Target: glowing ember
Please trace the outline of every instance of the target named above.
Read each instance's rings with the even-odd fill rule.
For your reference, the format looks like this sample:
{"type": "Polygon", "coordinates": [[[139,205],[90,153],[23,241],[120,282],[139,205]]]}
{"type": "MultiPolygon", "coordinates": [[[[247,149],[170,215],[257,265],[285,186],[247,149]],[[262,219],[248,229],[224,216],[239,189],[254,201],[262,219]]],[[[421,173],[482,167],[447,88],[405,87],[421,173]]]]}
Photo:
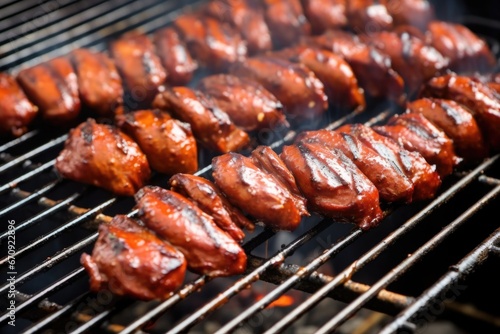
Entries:
{"type": "MultiPolygon", "coordinates": [[[[267,309],[275,307],[286,307],[292,305],[294,302],[294,298],[288,295],[282,295],[276,300],[270,303],[266,308],[267,309]]],[[[260,294],[256,297],[256,301],[258,301],[262,299],[265,295],[261,294],[260,294]]]]}

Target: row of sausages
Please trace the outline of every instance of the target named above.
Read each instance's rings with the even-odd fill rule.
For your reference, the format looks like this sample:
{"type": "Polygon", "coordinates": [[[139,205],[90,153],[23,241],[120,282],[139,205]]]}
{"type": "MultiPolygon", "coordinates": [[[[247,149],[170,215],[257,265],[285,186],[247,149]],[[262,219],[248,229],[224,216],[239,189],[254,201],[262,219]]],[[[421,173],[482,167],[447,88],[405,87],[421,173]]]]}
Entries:
{"type": "Polygon", "coordinates": [[[274,230],[296,230],[303,218],[313,213],[342,222],[354,223],[365,231],[379,224],[383,217],[381,203],[410,203],[434,198],[444,180],[459,164],[472,165],[500,150],[500,99],[493,89],[471,77],[450,74],[431,79],[424,86],[418,99],[408,103],[405,113],[392,116],[384,125],[347,124],[335,130],[317,130],[301,132],[291,145],[284,146],[280,155],[267,146],[258,146],[247,156],[231,152],[213,158],[211,179],[180,173],[173,175],[165,188],[154,186],[143,186],[135,195],[137,219],[116,215],[111,222],[100,226],[98,239],[91,255],[83,254],[80,260],[89,273],[92,291],[107,288],[120,295],[130,295],[143,299],[166,298],[182,284],[186,269],[210,276],[242,275],[246,268],[246,256],[240,244],[245,236],[244,229],[252,230],[257,221],[274,230]]]}
{"type": "MultiPolygon", "coordinates": [[[[344,31],[330,30],[322,35],[309,37],[307,43],[247,58],[232,65],[229,74],[211,74],[201,79],[193,89],[187,86],[165,87],[153,97],[152,107],[162,111],[142,110],[115,116],[117,126],[124,132],[139,146],[136,151],[143,151],[147,158],[140,161],[150,165],[138,168],[142,164],[132,164],[124,157],[117,155],[114,164],[103,169],[100,173],[79,175],[79,169],[73,165],[94,159],[83,155],[87,151],[78,146],[85,146],[85,141],[68,141],[55,166],[62,176],[99,186],[120,195],[133,195],[149,178],[151,169],[169,175],[180,172],[192,173],[198,169],[198,143],[215,152],[239,151],[249,146],[251,140],[248,132],[261,130],[288,127],[290,122],[301,123],[318,120],[328,107],[362,111],[366,103],[364,92],[369,91],[372,96],[384,96],[400,101],[403,94],[403,82],[386,57],[361,41],[359,36],[344,31]],[[143,172],[137,180],[117,180],[112,174],[127,175],[114,169],[129,169],[134,167],[143,172]],[[79,154],[80,160],[68,162],[73,154],[79,154]]],[[[432,62],[434,54],[420,39],[394,32],[379,32],[377,43],[386,45],[392,54],[391,59],[411,81],[416,92],[418,84],[431,78],[445,68],[438,66],[441,62],[432,62]]],[[[475,48],[480,51],[472,58],[479,64],[491,54],[487,48],[475,48]]],[[[491,87],[498,90],[497,77],[484,78],[480,78],[491,87]]],[[[102,136],[107,140],[114,137],[102,136]]],[[[97,152],[95,159],[100,160],[97,152]]]]}
{"type": "MultiPolygon", "coordinates": [[[[197,68],[207,68],[213,72],[229,72],[239,76],[247,76],[258,82],[278,98],[285,110],[293,119],[312,118],[325,111],[328,105],[349,110],[363,110],[366,97],[389,98],[402,103],[408,93],[414,93],[422,82],[448,69],[463,71],[490,69],[496,62],[486,43],[464,26],[440,21],[433,21],[432,11],[427,1],[408,0],[392,2],[322,0],[298,1],[277,1],[239,0],[235,1],[211,1],[192,13],[181,15],[169,26],[154,33],[152,37],[137,32],[129,33],[110,43],[107,52],[97,53],[81,49],[21,71],[15,76],[5,73],[0,74],[0,132],[18,136],[25,132],[40,113],[43,120],[53,125],[73,124],[83,109],[90,111],[92,117],[103,116],[108,117],[123,113],[125,107],[130,110],[149,108],[158,93],[169,87],[181,86],[190,83],[197,68]],[[358,27],[377,21],[376,29],[365,31],[358,27]],[[298,76],[300,84],[292,85],[298,76]],[[297,95],[306,100],[297,101],[297,95]]],[[[246,130],[245,126],[230,114],[230,121],[246,130]]]]}

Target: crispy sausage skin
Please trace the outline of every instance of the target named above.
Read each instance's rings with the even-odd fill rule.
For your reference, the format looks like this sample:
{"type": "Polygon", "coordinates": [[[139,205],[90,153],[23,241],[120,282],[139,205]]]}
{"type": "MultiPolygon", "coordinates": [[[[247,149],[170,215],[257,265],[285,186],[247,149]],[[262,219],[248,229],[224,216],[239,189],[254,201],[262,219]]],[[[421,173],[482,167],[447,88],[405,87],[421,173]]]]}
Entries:
{"type": "Polygon", "coordinates": [[[383,2],[375,0],[347,0],[347,13],[348,23],[351,29],[357,34],[369,34],[376,31],[391,30],[394,26],[393,18],[383,2]]]}
{"type": "Polygon", "coordinates": [[[500,150],[500,111],[500,101],[497,94],[485,84],[473,78],[467,76],[457,75],[452,73],[442,76],[433,78],[426,83],[423,88],[420,95],[422,97],[433,97],[453,100],[464,105],[470,109],[480,128],[491,150],[495,152],[500,150]]]}
{"type": "Polygon", "coordinates": [[[247,55],[248,51],[246,43],[238,31],[230,25],[208,16],[193,14],[183,14],[174,21],[174,26],[187,45],[191,55],[203,66],[214,72],[225,71],[231,64],[244,59],[247,55]]]}
{"type": "Polygon", "coordinates": [[[266,172],[262,170],[249,158],[237,153],[228,153],[214,158],[212,162],[213,170],[213,177],[216,185],[226,196],[233,205],[239,208],[244,212],[261,221],[268,227],[278,230],[295,230],[298,226],[303,216],[307,215],[296,205],[296,199],[292,193],[277,180],[266,172]]]}
{"type": "Polygon", "coordinates": [[[74,66],[78,80],[78,87],[82,105],[90,109],[93,114],[104,116],[111,116],[122,111],[123,99],[123,90],[122,81],[114,62],[104,53],[93,52],[87,49],[80,48],[73,51],[69,54],[69,58],[74,66]]]}
{"type": "Polygon", "coordinates": [[[264,8],[261,0],[215,0],[207,3],[204,9],[204,13],[217,19],[217,20],[231,24],[236,30],[240,32],[247,44],[249,56],[258,53],[268,51],[272,49],[272,44],[271,33],[264,17],[264,8]]]}
{"type": "Polygon", "coordinates": [[[297,207],[303,215],[308,215],[306,199],[302,195],[299,190],[293,175],[275,151],[268,146],[261,145],[252,151],[250,157],[256,166],[267,173],[287,189],[292,195],[297,207]]]}
{"type": "Polygon", "coordinates": [[[390,202],[411,202],[414,188],[413,184],[401,170],[392,164],[378,153],[356,137],[350,134],[336,131],[324,130],[302,132],[296,139],[296,143],[305,142],[310,142],[317,143],[332,150],[339,150],[355,163],[355,164],[377,188],[381,199],[390,202]]]}
{"type": "Polygon", "coordinates": [[[425,31],[427,29],[428,25],[435,17],[434,9],[431,3],[427,0],[383,0],[382,3],[384,3],[389,13],[392,17],[395,26],[411,25],[417,28],[421,31],[425,31]]]}
{"type": "Polygon", "coordinates": [[[146,157],[139,147],[130,137],[114,127],[96,123],[94,119],[89,119],[71,130],[65,144],[64,148],[57,157],[55,166],[57,171],[65,178],[103,188],[108,190],[118,195],[131,196],[144,185],[150,176],[150,168],[146,157]]]}
{"type": "Polygon", "coordinates": [[[308,46],[294,46],[277,51],[272,54],[275,56],[282,57],[293,62],[302,63],[314,73],[323,84],[327,95],[330,107],[335,109],[361,111],[365,109],[366,103],[363,89],[359,86],[358,81],[350,65],[340,56],[330,51],[325,50],[318,47],[308,46]]]}
{"type": "Polygon", "coordinates": [[[466,163],[471,162],[477,162],[487,157],[488,153],[488,149],[478,125],[468,108],[452,100],[432,98],[421,98],[407,104],[407,112],[421,114],[436,126],[441,129],[453,140],[453,144],[458,156],[462,157],[466,163]]]}
{"type": "Polygon", "coordinates": [[[116,116],[117,126],[124,132],[131,136],[145,154],[147,158],[151,168],[161,173],[172,175],[176,173],[193,173],[197,171],[198,167],[198,153],[196,141],[191,131],[190,125],[174,119],[167,113],[156,110],[140,110],[122,115],[116,116]]]}
{"type": "Polygon", "coordinates": [[[166,80],[167,74],[156,52],[154,45],[147,35],[137,32],[131,32],[125,34],[111,43],[109,49],[111,55],[118,69],[123,81],[127,93],[126,102],[130,109],[135,110],[142,108],[148,108],[160,87],[166,80]]]}
{"type": "Polygon", "coordinates": [[[200,80],[197,87],[200,90],[211,98],[220,109],[227,113],[235,125],[246,131],[252,131],[264,129],[270,129],[289,126],[283,111],[284,107],[278,99],[260,84],[256,81],[243,78],[228,74],[217,74],[210,75],[200,80]]]}
{"type": "Polygon", "coordinates": [[[285,107],[285,112],[291,121],[311,120],[319,117],[325,112],[328,107],[328,99],[325,93],[323,83],[305,65],[294,63],[278,57],[261,55],[249,58],[242,62],[237,63],[232,66],[230,70],[231,74],[244,77],[259,82],[277,98],[285,107]]]}
{"type": "Polygon", "coordinates": [[[65,126],[70,124],[80,115],[81,105],[78,89],[78,79],[70,61],[65,57],[58,57],[35,66],[20,71],[17,76],[18,82],[28,97],[34,104],[38,106],[42,118],[50,124],[60,126],[65,126]]]}
{"type": "Polygon", "coordinates": [[[189,199],[199,207],[204,212],[212,217],[217,226],[229,234],[232,238],[238,242],[243,241],[245,235],[241,228],[248,228],[252,230],[254,227],[253,223],[247,218],[243,214],[240,210],[231,205],[225,197],[212,182],[204,178],[194,175],[177,173],[169,181],[172,190],[184,196],[189,199]]]}
{"type": "Polygon", "coordinates": [[[426,33],[426,42],[431,45],[443,55],[450,59],[450,68],[459,73],[472,72],[487,72],[494,68],[496,60],[487,43],[468,28],[461,24],[439,21],[433,21],[429,23],[426,33]]]}
{"type": "Polygon", "coordinates": [[[116,215],[109,224],[102,224],[99,228],[99,235],[91,255],[84,253],[81,257],[81,263],[89,274],[90,278],[90,287],[92,291],[97,292],[103,289],[108,289],[116,295],[129,295],[144,300],[165,299],[183,284],[187,264],[183,254],[166,242],[160,239],[147,229],[138,225],[138,223],[124,215],[116,215]]]}
{"type": "Polygon", "coordinates": [[[356,137],[366,144],[384,158],[401,171],[412,181],[414,188],[412,199],[414,201],[428,200],[433,198],[441,185],[441,179],[434,166],[432,166],[424,159],[420,153],[408,151],[391,139],[379,134],[370,127],[360,124],[349,124],[341,127],[336,131],[348,133],[356,137]]]}
{"type": "Polygon", "coordinates": [[[421,114],[403,114],[391,117],[386,125],[382,126],[374,126],[373,129],[379,133],[392,139],[407,150],[419,152],[426,160],[430,164],[436,165],[437,170],[442,179],[452,173],[454,169],[462,160],[456,155],[452,140],[441,130],[435,126],[421,114]]]}
{"type": "Polygon", "coordinates": [[[181,38],[175,29],[171,27],[167,27],[154,32],[154,43],[158,55],[168,75],[165,83],[175,86],[178,85],[185,85],[189,83],[198,67],[198,63],[194,60],[190,54],[186,44],[181,38]]]}
{"type": "Polygon", "coordinates": [[[262,0],[265,7],[265,19],[270,30],[271,33],[273,48],[278,49],[298,42],[301,36],[311,34],[311,26],[304,14],[300,1],[301,0],[289,0],[285,1],[269,0],[262,0]]]}
{"type": "Polygon", "coordinates": [[[368,95],[374,98],[388,98],[401,104],[405,101],[404,81],[400,75],[392,67],[390,57],[380,51],[373,46],[362,42],[359,36],[353,34],[345,31],[335,30],[330,30],[325,33],[318,36],[303,39],[303,44],[316,46],[332,52],[343,57],[351,67],[358,80],[360,85],[368,95]]]}
{"type": "Polygon", "coordinates": [[[34,120],[38,113],[38,107],[29,100],[17,82],[14,76],[7,73],[0,73],[0,134],[4,134],[11,136],[18,137],[26,133],[30,125],[34,120]]]}
{"type": "Polygon", "coordinates": [[[166,88],[163,92],[159,93],[153,102],[153,107],[169,112],[176,116],[181,120],[189,124],[196,138],[206,147],[217,152],[239,151],[248,145],[250,140],[247,133],[234,125],[227,114],[222,110],[208,97],[199,90],[194,90],[184,86],[178,86],[171,88],[166,88]]]}
{"type": "Polygon", "coordinates": [[[390,57],[392,66],[402,77],[405,83],[408,94],[411,96],[416,93],[423,83],[435,76],[443,74],[449,65],[449,60],[433,47],[426,44],[422,40],[407,33],[399,34],[395,32],[384,31],[371,34],[364,40],[374,46],[382,52],[390,57]]]}
{"type": "Polygon", "coordinates": [[[159,236],[168,241],[183,253],[190,269],[198,273],[210,276],[227,276],[240,274],[245,271],[247,258],[245,253],[238,243],[216,225],[212,218],[183,196],[175,192],[154,186],[146,186],[135,195],[136,207],[139,211],[139,216],[146,226],[152,230],[159,236]]]}
{"type": "Polygon", "coordinates": [[[346,10],[347,0],[300,0],[303,7],[304,13],[311,25],[312,33],[315,34],[320,34],[330,29],[337,29],[346,27],[348,22],[346,14],[346,10]]]}
{"type": "Polygon", "coordinates": [[[340,151],[310,142],[300,142],[296,144],[284,147],[282,152],[281,157],[296,179],[299,188],[308,201],[308,205],[311,209],[325,216],[334,218],[344,222],[351,222],[366,230],[376,226],[382,218],[382,211],[380,207],[378,190],[354,164],[351,160],[340,151]]]}

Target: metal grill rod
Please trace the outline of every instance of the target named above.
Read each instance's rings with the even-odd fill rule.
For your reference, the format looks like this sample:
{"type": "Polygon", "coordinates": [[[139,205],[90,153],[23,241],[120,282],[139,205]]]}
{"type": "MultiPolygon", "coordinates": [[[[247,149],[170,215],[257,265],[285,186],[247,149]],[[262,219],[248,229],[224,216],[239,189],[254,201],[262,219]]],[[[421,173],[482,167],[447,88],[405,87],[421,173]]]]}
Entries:
{"type": "MultiPolygon", "coordinates": [[[[160,306],[168,308],[174,305],[178,302],[197,291],[210,281],[211,281],[211,278],[206,276],[201,276],[189,284],[185,284],[183,288],[175,294],[172,293],[171,297],[153,310],[147,313],[153,317],[144,321],[145,322],[150,320],[155,316],[154,312],[160,306]]],[[[121,303],[119,307],[115,307],[102,311],[90,320],[87,321],[75,330],[75,333],[85,332],[95,327],[107,317],[120,309],[127,307],[129,303],[121,303]]],[[[267,229],[246,243],[244,247],[252,249],[275,234],[273,232],[267,229]],[[260,240],[257,243],[256,240],[260,240]]],[[[128,214],[130,218],[135,215],[137,211],[136,210],[128,214]]],[[[49,325],[51,323],[47,323],[45,326],[49,325]]],[[[75,307],[78,303],[74,303],[75,307]]]]}
{"type": "Polygon", "coordinates": [[[484,207],[500,193],[500,186],[497,186],[488,193],[451,223],[443,229],[431,239],[422,246],[415,252],[373,285],[370,289],[344,308],[323,326],[317,330],[317,334],[324,334],[331,333],[341,325],[367,302],[378,294],[381,290],[385,288],[391,283],[398,278],[412,266],[455,231],[478,211],[484,207]]]}
{"type": "MultiPolygon", "coordinates": [[[[86,331],[92,328],[98,324],[107,317],[115,311],[115,305],[109,309],[105,310],[83,324],[83,326],[79,327],[70,333],[78,333],[86,331]]],[[[76,279],[83,276],[86,273],[84,268],[81,266],[68,276],[74,276],[73,279],[76,279]]],[[[66,277],[55,283],[59,286],[66,285],[66,281],[71,278],[66,277]]],[[[91,292],[87,292],[87,293],[79,297],[71,303],[75,306],[78,305],[78,302],[81,298],[91,294],[91,292]]],[[[98,219],[99,218],[105,221],[109,221],[113,218],[103,215],[99,215],[98,219]]],[[[54,291],[50,285],[49,287],[44,290],[44,295],[54,291]]],[[[131,218],[137,214],[137,210],[135,210],[126,215],[131,218]]],[[[95,233],[88,238],[97,239],[99,233],[95,233]]],[[[125,308],[131,303],[125,303],[120,305],[120,308],[125,308]]],[[[87,244],[83,244],[81,248],[87,244]]],[[[57,321],[57,318],[52,319],[57,321]]]]}
{"type": "Polygon", "coordinates": [[[113,311],[113,309],[108,309],[93,317],[89,320],[88,320],[81,326],[70,332],[70,334],[88,333],[88,330],[91,329],[99,324],[109,316],[113,311]]]}
{"type": "MultiPolygon", "coordinates": [[[[82,6],[90,7],[97,6],[98,4],[103,2],[103,0],[93,0],[84,2],[72,0],[58,0],[56,10],[64,8],[64,13],[65,17],[61,17],[58,15],[50,15],[50,8],[45,9],[42,7],[40,12],[44,18],[42,24],[35,24],[36,17],[32,17],[28,20],[24,17],[18,20],[24,22],[18,25],[11,25],[12,22],[4,21],[0,21],[0,29],[4,31],[0,38],[0,45],[8,45],[8,51],[1,54],[4,55],[15,53],[17,49],[35,43],[42,43],[42,40],[35,37],[30,38],[30,35],[35,34],[41,38],[46,39],[51,37],[45,27],[52,25],[59,25],[60,21],[68,20],[76,14],[84,12],[89,9],[82,6]],[[12,37],[20,31],[22,32],[22,37],[14,41],[12,37]],[[9,39],[13,40],[9,43],[9,39]]],[[[72,22],[76,24],[84,24],[83,18],[78,16],[77,20],[72,22]]],[[[66,29],[65,27],[61,27],[60,32],[66,29]]]]}
{"type": "MultiPolygon", "coordinates": [[[[44,218],[56,212],[62,208],[69,205],[81,195],[80,193],[75,193],[69,197],[59,202],[55,205],[33,217],[16,226],[14,230],[16,233],[40,221],[44,218]]],[[[8,230],[0,235],[0,240],[5,239],[8,235],[8,230]]],[[[5,262],[0,262],[0,265],[4,263],[5,262]]]]}
{"type": "MultiPolygon", "coordinates": [[[[380,308],[380,312],[390,314],[394,314],[394,309],[403,310],[414,302],[413,297],[386,290],[382,290],[373,301],[373,307],[377,307],[374,303],[381,303],[390,304],[391,310],[384,308],[380,308]]],[[[289,278],[297,274],[305,268],[296,264],[284,263],[276,267],[271,269],[263,274],[260,279],[266,282],[273,284],[277,286],[281,285],[283,281],[283,277],[289,278]]],[[[348,280],[336,289],[329,293],[328,297],[341,302],[350,302],[353,298],[346,297],[345,293],[358,296],[369,290],[370,285],[357,282],[352,280],[348,280]]],[[[314,270],[311,274],[305,277],[293,288],[308,293],[314,292],[333,279],[334,277],[314,270]]],[[[264,259],[252,256],[250,260],[252,266],[256,267],[262,263],[264,259]]],[[[381,304],[379,307],[383,307],[381,304]]]]}
{"type": "MultiPolygon", "coordinates": [[[[262,273],[269,268],[283,261],[288,256],[305,243],[322,231],[327,228],[331,221],[324,218],[323,220],[282,249],[260,266],[244,277],[240,279],[229,288],[199,309],[171,330],[172,333],[182,332],[186,329],[192,326],[216,309],[230,298],[257,280],[262,273]]],[[[122,333],[123,334],[131,333],[142,325],[151,318],[148,313],[125,328],[122,333]]]]}
{"type": "MultiPolygon", "coordinates": [[[[15,285],[20,284],[29,279],[35,274],[60,262],[69,256],[75,253],[80,250],[85,246],[89,245],[97,239],[98,234],[94,233],[86,238],[81,240],[70,247],[52,257],[49,258],[39,265],[24,273],[16,278],[15,285]]],[[[1,293],[5,293],[9,288],[8,284],[1,287],[1,293]]]]}
{"type": "Polygon", "coordinates": [[[394,114],[394,110],[390,109],[380,112],[379,114],[372,118],[368,121],[364,123],[365,125],[370,127],[380,122],[384,121],[394,114]]]}
{"type": "Polygon", "coordinates": [[[73,301],[65,305],[65,306],[51,314],[46,317],[39,322],[35,323],[28,328],[23,332],[25,334],[38,333],[42,330],[48,325],[52,322],[57,321],[59,317],[61,317],[71,311],[75,307],[82,301],[84,300],[88,293],[84,293],[78,297],[73,301]]]}
{"type": "Polygon", "coordinates": [[[0,187],[0,195],[1,195],[17,186],[20,183],[28,180],[33,177],[38,175],[47,170],[52,168],[55,164],[55,160],[52,160],[40,166],[25,174],[24,174],[8,183],[7,183],[0,187]]]}
{"type": "Polygon", "coordinates": [[[238,327],[242,325],[243,321],[247,320],[257,312],[263,309],[293,287],[294,286],[303,279],[308,276],[328,260],[354,241],[363,233],[361,229],[355,229],[352,233],[333,244],[318,257],[312,261],[306,266],[302,268],[296,273],[272,291],[268,292],[263,298],[257,301],[243,312],[217,331],[215,334],[227,333],[231,332],[238,327]]]}
{"type": "MultiPolygon", "coordinates": [[[[70,228],[79,224],[83,221],[95,215],[115,202],[117,198],[112,198],[99,205],[88,211],[83,215],[79,216],[58,228],[45,235],[38,238],[34,241],[27,245],[17,250],[14,256],[17,258],[21,257],[23,254],[32,250],[38,246],[45,244],[46,242],[62,233],[70,228]]],[[[5,257],[0,260],[0,266],[6,263],[9,257],[5,257]]]]}
{"type": "Polygon", "coordinates": [[[269,329],[266,334],[279,332],[292,323],[322,300],[329,292],[350,278],[355,273],[365,265],[373,260],[384,250],[414,227],[434,210],[441,206],[443,203],[452,197],[462,188],[475,180],[481,173],[495,162],[500,156],[498,155],[489,159],[484,162],[465,177],[460,180],[428,205],[424,209],[414,216],[365,254],[336,276],[334,279],[289,313],[269,329]]]}
{"type": "MultiPolygon", "coordinates": [[[[395,332],[399,329],[410,325],[412,317],[425,310],[426,306],[441,296],[462,279],[469,275],[473,266],[480,265],[485,262],[490,253],[494,254],[493,249],[496,247],[492,245],[500,241],[500,229],[497,229],[491,236],[454,266],[433,285],[421,294],[414,303],[402,312],[390,323],[385,326],[378,334],[391,334],[395,332]]],[[[413,325],[411,329],[416,329],[413,325]]]]}
{"type": "MultiPolygon", "coordinates": [[[[75,270],[61,279],[57,282],[31,296],[24,302],[16,305],[16,313],[19,313],[26,309],[30,306],[43,300],[49,294],[55,292],[70,283],[84,275],[85,271],[83,267],[80,267],[75,270]]],[[[0,318],[0,323],[6,322],[9,318],[9,313],[4,313],[0,318]]]]}
{"type": "MultiPolygon", "coordinates": [[[[2,217],[7,214],[16,209],[27,204],[36,199],[42,196],[54,188],[59,184],[61,180],[57,179],[58,180],[53,181],[41,188],[32,193],[26,197],[25,197],[18,201],[0,210],[0,217],[2,217]]],[[[0,240],[3,239],[3,236],[0,236],[0,240]]]]}
{"type": "Polygon", "coordinates": [[[1,146],[0,147],[0,153],[10,148],[20,144],[40,134],[40,129],[36,129],[26,133],[25,134],[6,143],[1,146]]]}
{"type": "MultiPolygon", "coordinates": [[[[16,70],[21,66],[27,66],[36,65],[40,60],[32,57],[33,53],[42,54],[45,59],[49,59],[69,53],[75,48],[75,45],[82,47],[99,44],[97,50],[102,51],[106,49],[106,45],[105,41],[118,32],[118,30],[109,30],[110,26],[114,25],[117,27],[127,26],[128,28],[139,25],[142,27],[148,26],[147,21],[155,19],[160,21],[162,26],[168,23],[178,13],[174,8],[179,5],[177,1],[161,2],[150,0],[146,0],[141,2],[137,1],[113,10],[113,15],[108,15],[100,16],[98,13],[91,16],[92,20],[82,25],[77,26],[73,28],[68,32],[71,36],[71,43],[63,45],[56,39],[51,39],[49,43],[38,44],[18,52],[5,58],[0,64],[0,68],[7,68],[11,70],[16,70]],[[94,31],[89,33],[90,27],[94,31]],[[131,17],[130,13],[135,13],[131,17]]],[[[184,11],[189,7],[186,3],[181,10],[184,11]]],[[[196,2],[200,2],[200,0],[191,0],[190,3],[196,2]]]]}
{"type": "MultiPolygon", "coordinates": [[[[41,291],[32,296],[21,304],[23,309],[40,300],[44,298],[49,294],[54,292],[65,286],[72,281],[81,277],[85,274],[85,269],[81,266],[72,272],[53,284],[41,291]]],[[[71,249],[63,254],[57,254],[54,258],[56,263],[51,263],[46,266],[51,266],[63,260],[70,255],[71,255],[82,248],[95,241],[98,237],[98,233],[94,233],[87,238],[81,241],[71,249]]],[[[104,313],[108,315],[114,310],[112,309],[103,312],[99,315],[103,318],[102,314],[104,313]]],[[[87,293],[77,298],[77,300],[91,294],[88,291],[87,293]]],[[[135,215],[137,211],[133,211],[127,215],[131,217],[135,215]]],[[[112,219],[107,216],[102,216],[101,219],[112,219]]],[[[94,319],[93,319],[85,325],[93,323],[94,319]]],[[[73,304],[76,305],[79,303],[75,300],[73,304]]],[[[19,312],[19,307],[15,309],[19,312]]]]}
{"type": "Polygon", "coordinates": [[[29,1],[15,1],[17,2],[6,4],[8,5],[2,6],[1,5],[0,15],[0,19],[3,20],[4,19],[12,16],[23,11],[23,12],[31,8],[36,7],[37,3],[29,1]]]}
{"type": "MultiPolygon", "coordinates": [[[[115,1],[106,1],[96,6],[93,6],[85,10],[81,10],[79,14],[65,17],[62,21],[34,31],[23,36],[24,37],[10,42],[9,47],[10,52],[3,53],[3,59],[1,63],[3,67],[13,68],[13,64],[19,62],[19,58],[23,58],[28,57],[34,53],[42,52],[47,49],[52,49],[62,42],[56,38],[50,38],[64,31],[69,30],[68,32],[72,37],[81,35],[79,34],[85,27],[87,31],[99,24],[109,26],[113,20],[118,18],[122,19],[130,14],[128,7],[134,0],[120,0],[120,4],[115,1]],[[30,45],[31,41],[43,41],[34,45],[30,45]],[[112,11],[114,15],[104,15],[112,11]],[[122,9],[116,9],[117,5],[122,9]]],[[[150,6],[154,0],[146,0],[143,7],[135,5],[132,12],[139,14],[146,6],[150,6]]]]}
{"type": "Polygon", "coordinates": [[[0,166],[0,174],[15,166],[41,153],[62,143],[67,139],[68,135],[63,135],[51,140],[45,144],[39,146],[31,151],[24,154],[0,166]]]}

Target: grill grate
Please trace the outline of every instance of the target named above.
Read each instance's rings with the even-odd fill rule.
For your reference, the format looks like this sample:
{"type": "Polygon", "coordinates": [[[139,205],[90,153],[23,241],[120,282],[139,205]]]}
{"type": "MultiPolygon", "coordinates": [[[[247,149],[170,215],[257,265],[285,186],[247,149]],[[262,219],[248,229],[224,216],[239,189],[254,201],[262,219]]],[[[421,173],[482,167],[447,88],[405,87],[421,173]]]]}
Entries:
{"type": "MultiPolygon", "coordinates": [[[[438,197],[431,202],[386,208],[384,224],[369,233],[318,217],[313,217],[300,227],[297,233],[275,232],[259,227],[243,244],[249,258],[249,267],[245,275],[225,280],[190,275],[184,286],[164,302],[142,303],[125,298],[111,297],[109,292],[95,294],[88,291],[87,276],[77,260],[83,251],[90,251],[97,237],[96,227],[117,213],[134,214],[132,199],[115,197],[103,191],[58,178],[53,169],[54,161],[68,134],[42,130],[32,131],[17,139],[0,144],[0,216],[4,221],[16,219],[16,303],[17,325],[30,334],[53,328],[75,333],[100,331],[110,333],[134,333],[138,330],[157,331],[152,324],[167,313],[181,314],[169,330],[172,334],[199,329],[205,319],[231,308],[231,302],[261,280],[276,284],[267,294],[244,308],[218,329],[218,333],[232,332],[262,312],[269,305],[295,288],[310,293],[305,300],[292,306],[274,323],[268,323],[262,328],[269,333],[285,331],[327,297],[348,303],[338,313],[330,315],[330,320],[321,325],[320,334],[336,330],[360,309],[367,307],[394,316],[382,332],[389,333],[398,329],[415,330],[414,320],[446,291],[484,263],[490,255],[499,255],[500,229],[484,212],[492,212],[500,191],[499,155],[489,158],[473,170],[456,173],[445,182],[438,197]],[[403,289],[393,289],[392,283],[401,280],[431,253],[436,255],[441,244],[462,231],[474,230],[474,224],[482,226],[474,237],[446,263],[455,264],[447,270],[447,264],[416,292],[403,289]],[[394,258],[377,278],[367,279],[362,274],[377,266],[383,257],[394,258]],[[411,247],[412,256],[390,253],[407,240],[421,235],[417,243],[411,247]],[[321,239],[321,251],[306,259],[296,254],[318,244],[321,239]],[[218,295],[206,297],[202,295],[221,280],[224,286],[218,295]],[[340,268],[334,275],[324,274],[324,266],[333,263],[340,268]],[[125,321],[114,321],[123,311],[129,314],[125,321]],[[203,298],[203,303],[196,307],[184,305],[195,305],[195,298],[203,298]],[[133,317],[129,316],[138,305],[141,310],[133,317]],[[190,309],[183,313],[179,311],[182,307],[190,309]],[[325,242],[322,236],[333,236],[325,242]]],[[[44,7],[37,7],[26,1],[0,7],[0,27],[11,27],[0,38],[0,70],[14,71],[66,53],[77,47],[90,47],[98,51],[105,50],[107,41],[125,31],[139,28],[149,33],[167,24],[181,12],[191,9],[202,1],[168,1],[144,0],[86,1],[43,1],[44,7]],[[38,15],[34,8],[42,9],[38,15]]],[[[362,114],[351,114],[340,117],[327,116],[319,126],[332,129],[348,122],[361,122],[372,125],[387,119],[398,110],[392,105],[375,105],[362,114]]],[[[284,134],[275,134],[270,146],[277,149],[294,139],[296,132],[290,131],[284,134]]],[[[207,175],[211,168],[208,155],[197,175],[207,175]]],[[[9,312],[0,315],[0,324],[8,330],[9,312]]],[[[5,278],[8,269],[6,256],[0,259],[1,271],[5,278]]],[[[11,286],[7,283],[0,286],[0,294],[5,297],[11,286]]],[[[7,228],[0,235],[1,247],[6,247],[7,228]]],[[[166,180],[160,176],[153,181],[161,186],[166,180]]]]}

